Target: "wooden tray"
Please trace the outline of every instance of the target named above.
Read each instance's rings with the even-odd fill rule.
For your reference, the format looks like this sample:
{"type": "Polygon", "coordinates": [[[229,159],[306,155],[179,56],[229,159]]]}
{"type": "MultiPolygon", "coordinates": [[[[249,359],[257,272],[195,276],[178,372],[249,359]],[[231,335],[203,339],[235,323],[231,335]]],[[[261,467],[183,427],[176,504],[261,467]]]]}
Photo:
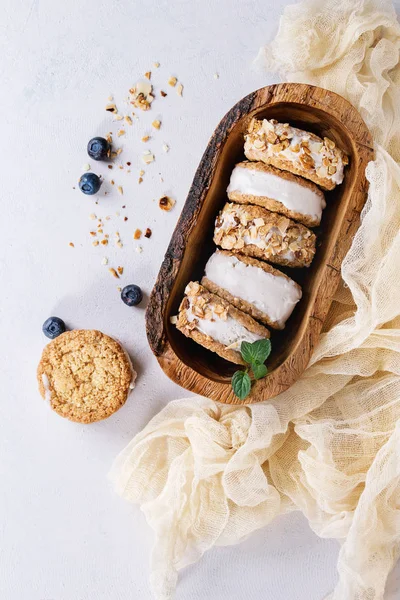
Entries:
{"type": "Polygon", "coordinates": [[[163,370],[172,380],[188,390],[224,403],[241,404],[263,401],[280,394],[296,381],[307,366],[339,281],[341,264],[359,224],[359,215],[366,199],[367,185],[364,172],[367,164],[373,157],[373,145],[370,133],[355,108],[342,97],[324,89],[302,84],[279,84],[262,88],[239,101],[220,122],[207,147],[196,173],[184,207],[172,237],[150,298],[146,314],[146,326],[149,343],[163,370]],[[213,237],[214,223],[217,214],[227,200],[226,189],[235,164],[244,159],[243,136],[250,118],[254,116],[258,118],[273,118],[332,139],[349,155],[350,163],[346,169],[344,182],[334,190],[326,193],[327,207],[324,211],[321,226],[315,230],[318,237],[317,252],[310,269],[292,269],[285,271],[302,286],[303,296],[283,331],[272,332],[272,352],[268,362],[269,375],[253,385],[250,396],[242,403],[234,394],[229,380],[237,367],[198,345],[178,331],[169,321],[170,316],[177,314],[186,284],[191,280],[200,280],[207,260],[214,251],[213,237]]]}

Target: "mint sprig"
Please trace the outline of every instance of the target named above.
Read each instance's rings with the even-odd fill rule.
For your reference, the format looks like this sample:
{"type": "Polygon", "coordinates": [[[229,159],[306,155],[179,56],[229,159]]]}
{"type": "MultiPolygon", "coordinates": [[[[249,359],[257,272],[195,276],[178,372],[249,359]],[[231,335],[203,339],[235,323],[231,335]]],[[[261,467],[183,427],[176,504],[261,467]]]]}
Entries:
{"type": "Polygon", "coordinates": [[[249,373],[251,369],[255,380],[261,379],[267,375],[268,369],[264,363],[271,353],[271,343],[269,339],[264,339],[251,343],[242,341],[240,350],[242,358],[247,365],[246,369],[242,371],[236,371],[233,376],[231,381],[233,390],[235,394],[239,399],[244,400],[250,394],[252,382],[249,373]]]}

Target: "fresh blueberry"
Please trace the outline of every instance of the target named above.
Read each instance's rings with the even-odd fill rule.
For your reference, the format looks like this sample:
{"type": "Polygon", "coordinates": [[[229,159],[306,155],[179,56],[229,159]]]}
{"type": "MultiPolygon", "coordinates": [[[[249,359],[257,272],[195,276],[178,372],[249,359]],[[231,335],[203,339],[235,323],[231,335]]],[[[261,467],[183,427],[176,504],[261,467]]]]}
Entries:
{"type": "Polygon", "coordinates": [[[79,181],[79,187],[81,191],[85,194],[90,195],[96,194],[99,190],[101,186],[101,181],[99,177],[93,173],[89,172],[82,175],[79,181]]]}
{"type": "Polygon", "coordinates": [[[49,317],[44,323],[42,327],[43,332],[49,339],[54,339],[66,331],[66,327],[64,322],[60,318],[56,317],[49,317]]]}
{"type": "Polygon", "coordinates": [[[132,284],[123,288],[121,294],[121,298],[126,305],[130,306],[134,306],[139,305],[143,298],[142,292],[139,286],[132,284]]]}
{"type": "Polygon", "coordinates": [[[109,156],[110,151],[111,147],[109,142],[105,138],[99,137],[95,137],[89,141],[87,148],[88,155],[93,159],[97,161],[106,160],[109,156]]]}

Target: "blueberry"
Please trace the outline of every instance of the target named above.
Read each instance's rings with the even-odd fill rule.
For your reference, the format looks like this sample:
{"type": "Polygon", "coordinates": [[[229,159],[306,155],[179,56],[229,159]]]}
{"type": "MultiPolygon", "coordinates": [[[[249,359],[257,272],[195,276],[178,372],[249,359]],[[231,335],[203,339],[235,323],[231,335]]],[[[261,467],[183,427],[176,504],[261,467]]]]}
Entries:
{"type": "Polygon", "coordinates": [[[60,318],[56,317],[49,317],[44,323],[42,327],[43,332],[49,339],[54,339],[66,331],[66,327],[64,322],[60,318]]]}
{"type": "Polygon", "coordinates": [[[95,137],[89,141],[87,148],[88,155],[93,159],[97,161],[106,160],[109,156],[110,151],[111,147],[109,142],[105,138],[99,137],[95,137]]]}
{"type": "Polygon", "coordinates": [[[126,305],[130,306],[134,306],[139,305],[143,298],[142,292],[139,286],[132,284],[123,288],[121,294],[121,298],[126,305]]]}
{"type": "Polygon", "coordinates": [[[90,195],[96,194],[99,190],[101,186],[101,181],[99,177],[93,173],[89,172],[82,175],[79,181],[79,187],[81,191],[85,194],[90,195]]]}

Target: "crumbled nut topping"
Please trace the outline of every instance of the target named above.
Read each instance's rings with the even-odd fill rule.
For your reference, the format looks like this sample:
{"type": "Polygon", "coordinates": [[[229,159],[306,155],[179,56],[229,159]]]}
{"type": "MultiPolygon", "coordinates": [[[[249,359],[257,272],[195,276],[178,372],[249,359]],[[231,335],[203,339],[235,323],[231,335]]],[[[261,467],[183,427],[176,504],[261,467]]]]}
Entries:
{"type": "Polygon", "coordinates": [[[143,235],[147,238],[150,238],[152,234],[152,232],[150,228],[146,228],[145,234],[143,235]]]}
{"type": "Polygon", "coordinates": [[[132,126],[133,124],[133,122],[130,116],[128,115],[127,114],[124,118],[125,121],[128,125],[132,126]]]}
{"type": "Polygon", "coordinates": [[[123,188],[122,186],[118,186],[117,189],[119,194],[122,195],[123,195],[123,188]]]}
{"type": "Polygon", "coordinates": [[[119,266],[118,265],[117,270],[119,275],[122,275],[124,270],[123,267],[119,266]]]}
{"type": "Polygon", "coordinates": [[[175,87],[175,86],[177,82],[177,78],[173,76],[171,76],[168,81],[168,84],[173,87],[175,87]]]}
{"type": "Polygon", "coordinates": [[[145,73],[144,76],[145,77],[149,80],[151,79],[151,72],[149,71],[145,73]]]}
{"type": "Polygon", "coordinates": [[[180,83],[179,83],[176,89],[178,95],[181,96],[183,95],[183,85],[180,83]]]}
{"type": "Polygon", "coordinates": [[[159,68],[160,64],[159,62],[154,62],[153,65],[155,68],[159,68]]]}
{"type": "Polygon", "coordinates": [[[175,200],[167,196],[163,196],[159,201],[159,206],[162,210],[166,211],[170,211],[173,207],[175,204],[175,200]]]}
{"type": "Polygon", "coordinates": [[[155,120],[152,122],[152,126],[156,129],[159,130],[161,126],[161,121],[159,120],[155,120]]]}
{"type": "Polygon", "coordinates": [[[130,94],[130,103],[135,106],[135,107],[145,111],[150,109],[152,101],[154,100],[154,96],[152,94],[152,84],[148,81],[142,81],[137,83],[135,87],[129,90],[130,94]]]}
{"type": "Polygon", "coordinates": [[[109,271],[113,276],[114,277],[118,279],[119,279],[119,276],[117,272],[114,268],[109,268],[109,271]]]}
{"type": "Polygon", "coordinates": [[[133,238],[136,240],[140,239],[141,235],[142,235],[142,231],[140,229],[136,229],[134,233],[133,238]]]}
{"type": "Polygon", "coordinates": [[[162,97],[166,97],[167,95],[167,93],[162,90],[161,89],[160,93],[162,97]]]}
{"type": "Polygon", "coordinates": [[[151,151],[146,151],[143,155],[142,157],[143,161],[147,164],[149,164],[155,160],[155,158],[151,151]]]}
{"type": "Polygon", "coordinates": [[[73,248],[75,247],[73,242],[69,242],[69,246],[73,248]]]}
{"type": "Polygon", "coordinates": [[[141,139],[142,142],[147,142],[150,138],[150,136],[148,135],[144,136],[141,139]]]}
{"type": "Polygon", "coordinates": [[[112,113],[117,113],[117,108],[115,104],[113,103],[109,103],[108,105],[107,103],[105,110],[112,113]]]}
{"type": "Polygon", "coordinates": [[[142,246],[137,246],[135,249],[136,252],[138,253],[142,253],[143,249],[142,246]]]}

